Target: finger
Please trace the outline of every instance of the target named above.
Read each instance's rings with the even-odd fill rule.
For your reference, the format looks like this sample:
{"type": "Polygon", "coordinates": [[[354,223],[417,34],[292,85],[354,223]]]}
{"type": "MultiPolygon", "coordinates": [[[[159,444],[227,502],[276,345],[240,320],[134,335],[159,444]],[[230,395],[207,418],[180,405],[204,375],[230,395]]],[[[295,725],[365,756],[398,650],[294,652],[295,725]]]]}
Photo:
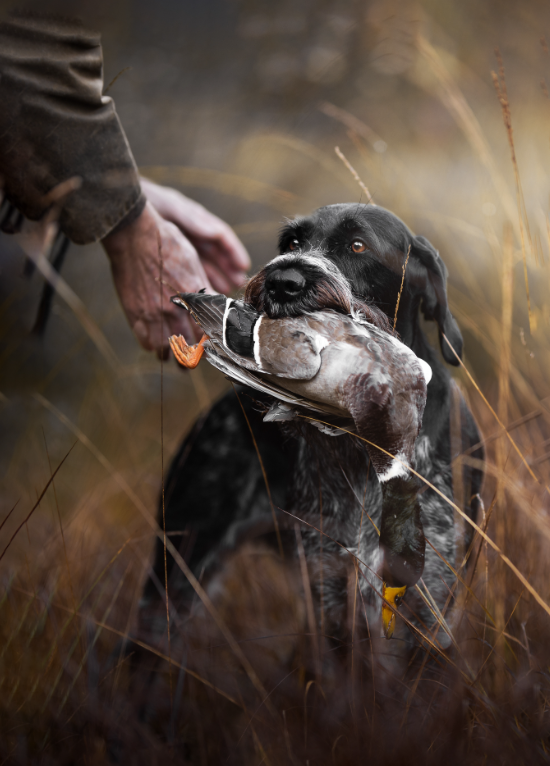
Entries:
{"type": "Polygon", "coordinates": [[[223,249],[227,252],[229,264],[236,270],[241,271],[246,271],[250,269],[251,265],[251,261],[248,252],[241,241],[228,225],[220,238],[220,243],[223,249]]]}
{"type": "Polygon", "coordinates": [[[170,333],[168,323],[164,321],[159,321],[158,316],[148,324],[150,348],[155,351],[158,357],[160,358],[165,354],[164,350],[169,344],[168,340],[170,333]]]}
{"type": "MultiPolygon", "coordinates": [[[[236,270],[233,266],[229,264],[225,258],[212,256],[212,252],[210,249],[208,257],[204,257],[204,251],[199,251],[202,266],[208,275],[214,272],[209,271],[208,267],[212,267],[229,285],[232,288],[241,286],[248,278],[247,273],[241,270],[236,270]]],[[[215,288],[222,292],[218,286],[215,288]]]]}
{"type": "Polygon", "coordinates": [[[189,324],[191,331],[193,335],[193,339],[196,343],[201,339],[204,333],[201,327],[196,323],[192,320],[189,320],[189,324]]]}
{"type": "MultiPolygon", "coordinates": [[[[202,265],[206,273],[210,275],[208,267],[212,267],[229,285],[230,288],[239,287],[248,279],[247,273],[241,270],[237,270],[228,262],[226,258],[218,257],[217,258],[212,255],[212,249],[208,247],[208,257],[204,256],[204,250],[198,252],[202,257],[202,265]]],[[[224,292],[227,290],[222,290],[218,287],[219,292],[224,292]]]]}
{"type": "Polygon", "coordinates": [[[251,266],[250,258],[244,245],[229,225],[197,203],[179,194],[170,197],[170,205],[165,208],[164,213],[165,217],[177,226],[193,244],[202,256],[215,261],[223,260],[227,261],[228,266],[239,271],[247,271],[251,266]]]}
{"type": "Polygon", "coordinates": [[[225,271],[224,274],[225,278],[235,287],[240,287],[244,285],[248,280],[248,276],[246,272],[238,271],[225,271]]]}
{"type": "Polygon", "coordinates": [[[173,289],[183,292],[197,292],[204,288],[209,294],[214,291],[205,272],[204,267],[194,246],[174,224],[163,221],[162,226],[164,236],[163,241],[163,279],[169,289],[166,294],[169,299],[173,289]]]}
{"type": "Polygon", "coordinates": [[[212,264],[204,261],[203,266],[205,271],[212,286],[217,292],[225,294],[231,292],[233,286],[228,279],[226,279],[223,273],[212,264]]]}
{"type": "Polygon", "coordinates": [[[247,252],[242,244],[227,226],[227,232],[219,233],[215,236],[210,236],[198,237],[191,234],[188,235],[202,260],[211,262],[218,266],[222,270],[243,272],[248,270],[251,265],[250,259],[247,252]]]}
{"type": "Polygon", "coordinates": [[[141,346],[145,349],[149,351],[153,350],[153,346],[150,339],[149,329],[147,325],[143,320],[139,319],[134,324],[132,327],[133,332],[141,346]]]}
{"type": "Polygon", "coordinates": [[[172,314],[166,318],[169,329],[169,335],[182,335],[190,345],[198,341],[202,337],[203,331],[183,308],[176,314],[172,314]]]}
{"type": "Polygon", "coordinates": [[[171,188],[162,186],[142,177],[141,181],[142,191],[164,219],[172,222],[192,241],[198,241],[218,243],[218,249],[221,257],[227,257],[236,270],[248,270],[250,266],[250,259],[244,246],[230,226],[199,203],[171,188]]]}

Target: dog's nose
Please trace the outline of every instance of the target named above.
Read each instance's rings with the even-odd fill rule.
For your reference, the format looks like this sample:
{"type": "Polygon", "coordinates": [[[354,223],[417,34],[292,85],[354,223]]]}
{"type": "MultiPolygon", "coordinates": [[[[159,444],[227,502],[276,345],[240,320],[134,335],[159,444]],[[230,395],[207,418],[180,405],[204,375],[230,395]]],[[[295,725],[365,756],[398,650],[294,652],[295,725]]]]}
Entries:
{"type": "Polygon", "coordinates": [[[306,281],[302,274],[294,268],[279,268],[274,271],[267,277],[265,287],[270,297],[280,302],[285,302],[297,297],[305,287],[306,281]]]}

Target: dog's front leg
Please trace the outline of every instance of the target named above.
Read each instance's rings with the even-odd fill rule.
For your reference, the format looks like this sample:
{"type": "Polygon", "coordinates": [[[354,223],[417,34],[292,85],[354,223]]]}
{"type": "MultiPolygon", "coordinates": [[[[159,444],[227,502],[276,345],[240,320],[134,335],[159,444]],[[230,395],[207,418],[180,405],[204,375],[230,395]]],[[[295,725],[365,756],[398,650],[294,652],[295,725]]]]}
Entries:
{"type": "Polygon", "coordinates": [[[420,505],[418,500],[419,480],[409,472],[406,476],[392,477],[384,481],[379,477],[382,490],[382,509],[379,546],[383,554],[382,577],[384,602],[382,606],[383,631],[387,639],[392,637],[395,625],[395,611],[399,606],[408,588],[414,586],[421,576],[424,568],[425,540],[420,513],[420,505]]]}
{"type": "Polygon", "coordinates": [[[391,639],[395,625],[395,612],[409,587],[413,587],[422,575],[424,564],[425,540],[422,525],[418,496],[420,481],[410,470],[414,465],[414,447],[420,426],[426,390],[413,390],[412,395],[399,397],[398,402],[389,382],[379,382],[367,375],[348,380],[347,396],[349,410],[353,417],[358,435],[365,440],[368,452],[382,490],[382,509],[379,546],[383,555],[382,575],[384,600],[382,610],[384,634],[391,639]]]}

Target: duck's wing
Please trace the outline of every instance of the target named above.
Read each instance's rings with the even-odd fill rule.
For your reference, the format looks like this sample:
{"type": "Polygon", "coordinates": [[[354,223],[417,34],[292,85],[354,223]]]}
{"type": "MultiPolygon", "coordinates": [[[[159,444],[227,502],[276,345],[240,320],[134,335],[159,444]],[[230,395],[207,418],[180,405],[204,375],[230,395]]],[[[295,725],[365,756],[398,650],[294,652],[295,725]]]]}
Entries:
{"type": "Polygon", "coordinates": [[[232,359],[236,364],[252,370],[258,370],[259,366],[255,360],[254,351],[255,327],[263,317],[248,304],[228,298],[223,295],[209,295],[202,293],[179,293],[171,298],[172,302],[188,310],[212,343],[216,344],[217,353],[225,355],[232,359]]]}
{"type": "Polygon", "coordinates": [[[279,385],[275,377],[262,376],[232,360],[216,341],[205,345],[206,357],[211,364],[231,379],[239,383],[271,396],[294,407],[302,408],[318,414],[334,414],[333,410],[316,401],[312,401],[288,390],[279,385]]]}
{"type": "Polygon", "coordinates": [[[271,320],[258,312],[248,304],[222,295],[209,295],[202,293],[180,293],[172,298],[173,302],[189,310],[211,341],[215,343],[217,354],[228,357],[236,364],[250,371],[261,372],[288,378],[307,380],[315,376],[321,365],[320,351],[329,343],[328,339],[310,327],[306,317],[271,320]]]}
{"type": "Polygon", "coordinates": [[[227,311],[227,305],[230,300],[225,296],[220,294],[216,295],[208,295],[203,292],[198,293],[179,293],[171,298],[171,302],[188,310],[204,332],[210,338],[222,340],[223,335],[224,325],[224,321],[227,311]]]}
{"type": "Polygon", "coordinates": [[[285,378],[296,380],[309,380],[317,374],[321,366],[321,352],[330,342],[327,338],[310,327],[307,317],[288,318],[272,320],[262,316],[255,329],[256,346],[255,351],[257,361],[262,371],[285,378]]]}

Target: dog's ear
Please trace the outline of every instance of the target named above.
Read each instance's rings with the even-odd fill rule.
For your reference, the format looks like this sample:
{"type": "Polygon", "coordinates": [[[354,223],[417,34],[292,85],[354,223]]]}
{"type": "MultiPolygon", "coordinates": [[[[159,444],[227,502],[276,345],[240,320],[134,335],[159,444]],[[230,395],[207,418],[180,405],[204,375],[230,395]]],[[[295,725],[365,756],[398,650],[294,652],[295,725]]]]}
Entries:
{"type": "Polygon", "coordinates": [[[447,276],[447,270],[438,252],[425,237],[415,236],[411,244],[411,254],[417,258],[426,268],[428,278],[422,301],[421,309],[424,316],[427,320],[434,320],[438,323],[440,344],[443,357],[447,363],[458,366],[459,362],[443,337],[443,333],[460,359],[462,359],[463,339],[457,324],[448,307],[446,286],[447,276]]]}

